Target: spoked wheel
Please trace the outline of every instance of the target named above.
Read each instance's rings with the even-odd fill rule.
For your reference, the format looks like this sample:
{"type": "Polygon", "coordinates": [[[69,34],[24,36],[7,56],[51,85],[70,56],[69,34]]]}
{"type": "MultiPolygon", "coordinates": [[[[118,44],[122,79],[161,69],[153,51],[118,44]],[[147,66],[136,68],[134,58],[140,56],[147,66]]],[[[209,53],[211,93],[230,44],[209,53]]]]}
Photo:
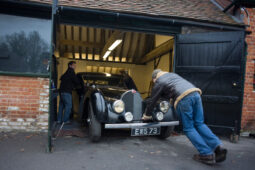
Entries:
{"type": "Polygon", "coordinates": [[[101,123],[97,120],[94,114],[92,105],[93,104],[89,103],[89,107],[88,112],[89,110],[88,115],[89,113],[88,117],[89,133],[89,137],[92,142],[98,142],[100,140],[101,136],[102,127],[101,123]]]}
{"type": "Polygon", "coordinates": [[[174,127],[175,126],[170,126],[166,127],[161,127],[161,132],[159,136],[157,136],[161,139],[165,139],[171,136],[172,131],[173,133],[174,127]]]}

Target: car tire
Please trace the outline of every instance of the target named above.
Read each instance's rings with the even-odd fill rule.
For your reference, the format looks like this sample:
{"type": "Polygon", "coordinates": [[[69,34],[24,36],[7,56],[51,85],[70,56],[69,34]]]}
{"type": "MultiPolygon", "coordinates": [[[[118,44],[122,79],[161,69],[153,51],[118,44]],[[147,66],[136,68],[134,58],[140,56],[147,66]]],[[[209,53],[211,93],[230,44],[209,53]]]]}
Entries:
{"type": "Polygon", "coordinates": [[[159,136],[158,135],[159,139],[165,139],[171,136],[172,133],[174,129],[174,126],[170,126],[166,127],[161,127],[161,132],[159,136]]]}
{"type": "Polygon", "coordinates": [[[91,103],[89,103],[89,120],[90,120],[88,124],[89,124],[89,137],[92,142],[98,142],[100,140],[102,131],[102,127],[101,123],[97,120],[94,113],[93,108],[91,103]]]}

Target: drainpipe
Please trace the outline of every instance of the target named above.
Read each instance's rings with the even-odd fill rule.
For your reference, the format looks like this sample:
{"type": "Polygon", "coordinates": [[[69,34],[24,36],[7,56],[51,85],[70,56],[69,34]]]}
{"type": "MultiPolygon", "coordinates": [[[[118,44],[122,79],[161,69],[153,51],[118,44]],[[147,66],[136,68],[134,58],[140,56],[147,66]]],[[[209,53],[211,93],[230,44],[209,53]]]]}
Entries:
{"type": "Polygon", "coordinates": [[[234,0],[231,4],[226,7],[223,11],[225,13],[232,7],[236,4],[236,0],[234,0]]]}

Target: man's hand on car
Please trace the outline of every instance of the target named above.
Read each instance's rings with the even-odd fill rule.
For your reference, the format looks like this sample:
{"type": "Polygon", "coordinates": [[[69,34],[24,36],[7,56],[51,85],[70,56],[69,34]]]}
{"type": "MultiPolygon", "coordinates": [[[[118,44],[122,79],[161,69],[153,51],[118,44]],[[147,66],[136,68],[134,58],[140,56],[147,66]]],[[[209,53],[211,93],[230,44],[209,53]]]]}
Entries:
{"type": "Polygon", "coordinates": [[[147,116],[144,112],[142,119],[143,120],[147,121],[145,120],[151,120],[152,118],[152,116],[147,116]]]}

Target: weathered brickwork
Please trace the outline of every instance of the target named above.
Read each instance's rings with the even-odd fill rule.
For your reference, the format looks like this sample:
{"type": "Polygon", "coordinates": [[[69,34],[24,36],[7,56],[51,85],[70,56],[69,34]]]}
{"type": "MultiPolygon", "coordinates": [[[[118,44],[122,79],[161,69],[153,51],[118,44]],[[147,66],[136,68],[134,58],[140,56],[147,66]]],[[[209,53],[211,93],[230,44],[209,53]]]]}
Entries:
{"type": "MultiPolygon", "coordinates": [[[[242,115],[242,129],[245,131],[255,131],[255,92],[253,86],[254,77],[255,69],[255,62],[254,64],[255,58],[255,9],[247,9],[249,13],[250,20],[249,23],[250,27],[248,27],[247,31],[252,31],[252,34],[248,35],[247,34],[246,40],[248,47],[248,51],[246,65],[245,85],[244,92],[244,97],[242,115]]],[[[247,17],[245,23],[248,24],[247,17]]]]}
{"type": "Polygon", "coordinates": [[[0,76],[0,131],[14,130],[31,131],[47,131],[48,125],[48,116],[49,94],[49,79],[47,78],[19,77],[13,76],[0,76]]]}

